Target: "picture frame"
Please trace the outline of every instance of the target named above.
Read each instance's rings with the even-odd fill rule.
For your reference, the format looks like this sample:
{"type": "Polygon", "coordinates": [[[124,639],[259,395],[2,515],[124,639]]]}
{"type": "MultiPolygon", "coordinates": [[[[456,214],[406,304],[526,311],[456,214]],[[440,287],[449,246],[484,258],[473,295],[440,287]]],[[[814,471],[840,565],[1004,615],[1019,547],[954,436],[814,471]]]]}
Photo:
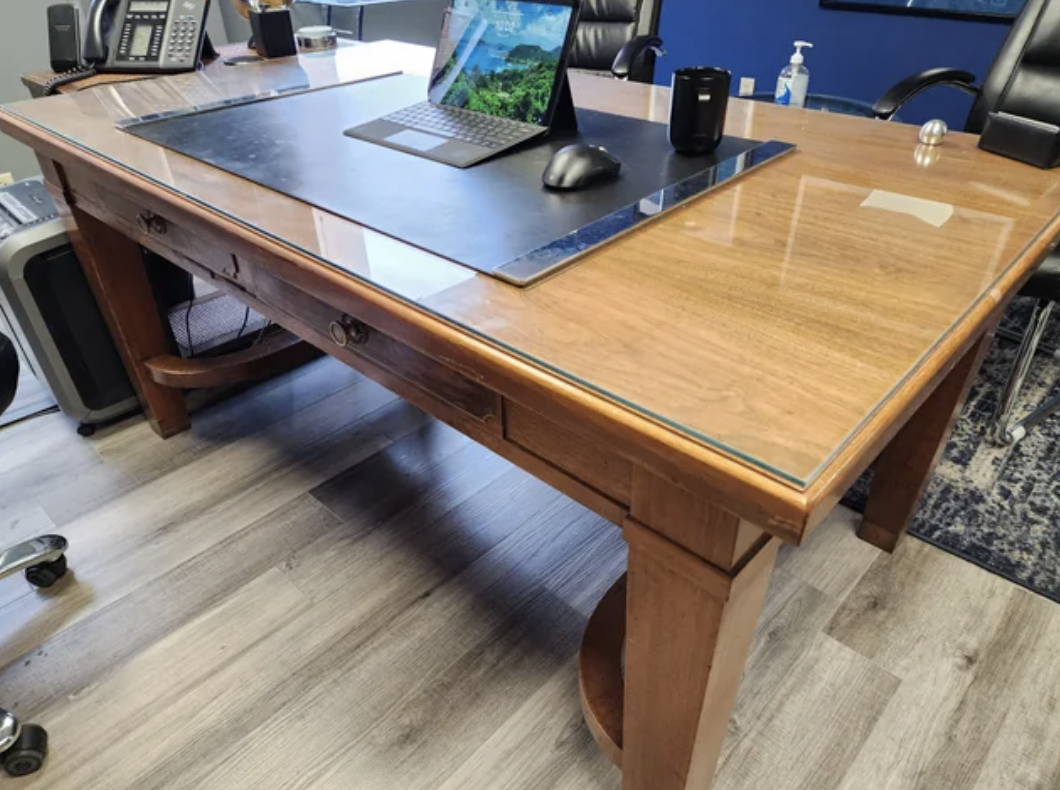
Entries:
{"type": "Polygon", "coordinates": [[[821,7],[832,9],[959,19],[999,23],[1011,23],[1018,15],[1027,0],[820,0],[821,7]]]}

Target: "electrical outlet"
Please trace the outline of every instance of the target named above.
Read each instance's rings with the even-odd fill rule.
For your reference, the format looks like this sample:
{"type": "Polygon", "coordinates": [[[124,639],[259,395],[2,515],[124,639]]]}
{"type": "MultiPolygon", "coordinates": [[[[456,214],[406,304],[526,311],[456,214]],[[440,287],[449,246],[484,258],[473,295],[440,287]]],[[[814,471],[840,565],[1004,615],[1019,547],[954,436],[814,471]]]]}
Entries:
{"type": "Polygon", "coordinates": [[[740,79],[739,92],[739,97],[752,97],[755,91],[755,78],[743,77],[740,79]]]}
{"type": "Polygon", "coordinates": [[[8,186],[14,183],[14,179],[12,173],[8,172],[0,174],[0,187],[8,186]]]}

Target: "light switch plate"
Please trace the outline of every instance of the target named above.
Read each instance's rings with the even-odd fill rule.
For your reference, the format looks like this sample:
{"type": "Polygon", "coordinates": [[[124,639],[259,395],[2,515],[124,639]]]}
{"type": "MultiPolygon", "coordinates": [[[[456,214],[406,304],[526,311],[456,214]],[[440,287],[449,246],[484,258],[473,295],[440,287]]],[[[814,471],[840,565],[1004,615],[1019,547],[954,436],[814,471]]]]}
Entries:
{"type": "Polygon", "coordinates": [[[14,179],[12,173],[9,172],[0,174],[0,187],[8,186],[14,183],[14,179]]]}
{"type": "Polygon", "coordinates": [[[739,97],[752,97],[755,91],[755,78],[743,77],[740,79],[739,90],[739,97]]]}

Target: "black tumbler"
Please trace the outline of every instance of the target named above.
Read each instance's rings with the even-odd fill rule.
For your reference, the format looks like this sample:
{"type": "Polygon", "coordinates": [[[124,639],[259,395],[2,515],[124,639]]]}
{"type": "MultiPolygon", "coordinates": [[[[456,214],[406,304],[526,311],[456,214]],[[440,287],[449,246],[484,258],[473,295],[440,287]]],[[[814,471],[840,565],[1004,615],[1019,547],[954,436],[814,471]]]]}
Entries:
{"type": "Polygon", "coordinates": [[[287,9],[280,10],[250,11],[249,16],[256,51],[262,58],[277,58],[297,55],[298,51],[294,35],[291,12],[287,9]]]}
{"type": "Polygon", "coordinates": [[[676,70],[673,75],[669,132],[669,139],[675,150],[682,154],[699,155],[711,153],[717,148],[723,138],[728,99],[731,83],[731,73],[724,69],[709,67],[691,67],[676,70]]]}

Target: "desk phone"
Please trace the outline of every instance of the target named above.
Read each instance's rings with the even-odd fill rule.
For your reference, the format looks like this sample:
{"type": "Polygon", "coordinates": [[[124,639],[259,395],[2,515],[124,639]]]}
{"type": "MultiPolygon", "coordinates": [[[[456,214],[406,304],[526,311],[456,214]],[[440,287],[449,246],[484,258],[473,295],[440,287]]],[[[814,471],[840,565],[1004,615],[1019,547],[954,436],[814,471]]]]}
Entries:
{"type": "Polygon", "coordinates": [[[202,54],[209,0],[92,0],[83,54],[85,59],[99,72],[172,73],[195,70],[202,54]]]}

